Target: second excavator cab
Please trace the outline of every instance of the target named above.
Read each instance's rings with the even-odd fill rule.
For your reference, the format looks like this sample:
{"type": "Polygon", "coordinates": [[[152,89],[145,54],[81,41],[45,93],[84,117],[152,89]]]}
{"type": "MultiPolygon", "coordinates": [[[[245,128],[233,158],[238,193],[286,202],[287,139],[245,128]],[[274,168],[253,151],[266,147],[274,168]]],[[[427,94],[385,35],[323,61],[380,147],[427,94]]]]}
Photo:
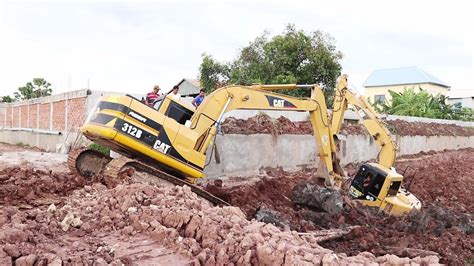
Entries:
{"type": "Polygon", "coordinates": [[[377,207],[392,215],[398,216],[409,212],[413,209],[419,210],[421,207],[421,202],[412,194],[402,189],[401,187],[403,176],[397,173],[393,168],[391,169],[386,168],[378,164],[371,163],[367,163],[362,165],[352,181],[349,191],[350,196],[359,200],[364,200],[364,204],[370,206],[377,207]]]}

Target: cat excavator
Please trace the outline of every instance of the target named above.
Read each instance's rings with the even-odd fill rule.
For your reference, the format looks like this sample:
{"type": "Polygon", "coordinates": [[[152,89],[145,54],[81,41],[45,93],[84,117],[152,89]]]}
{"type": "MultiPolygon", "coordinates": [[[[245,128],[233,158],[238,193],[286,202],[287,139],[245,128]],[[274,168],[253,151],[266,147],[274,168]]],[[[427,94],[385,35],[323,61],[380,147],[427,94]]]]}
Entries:
{"type": "MultiPolygon", "coordinates": [[[[215,141],[217,130],[222,121],[224,114],[233,110],[270,110],[308,112],[317,145],[320,164],[318,170],[327,187],[340,188],[344,180],[344,173],[338,164],[336,144],[336,136],[339,131],[347,104],[359,104],[344,84],[346,77],[342,76],[339,80],[336,95],[338,109],[329,116],[322,88],[316,85],[298,85],[294,84],[276,85],[228,86],[220,88],[208,95],[200,106],[196,109],[182,101],[167,96],[152,108],[129,95],[105,95],[98,102],[80,129],[86,138],[124,156],[114,159],[91,149],[85,148],[71,151],[68,160],[69,168],[87,178],[102,174],[107,182],[116,183],[123,172],[129,169],[146,172],[159,179],[163,179],[175,185],[187,185],[198,195],[216,204],[229,205],[224,201],[209,193],[196,184],[198,180],[203,178],[208,149],[215,141]],[[303,88],[311,91],[310,98],[298,98],[274,92],[280,90],[293,90],[303,88]]],[[[392,166],[396,150],[387,148],[394,147],[388,132],[382,125],[373,111],[365,105],[360,105],[362,110],[368,111],[369,119],[364,120],[364,125],[381,146],[380,164],[364,164],[352,182],[350,193],[355,199],[367,205],[376,206],[393,215],[400,215],[421,206],[418,200],[400,187],[403,177],[396,173],[392,166]],[[358,180],[367,179],[369,175],[373,176],[368,185],[363,187],[358,180]],[[387,161],[386,156],[392,156],[392,160],[387,161]]],[[[292,148],[288,147],[288,156],[292,148]]]]}
{"type": "MultiPolygon", "coordinates": [[[[396,172],[393,166],[396,158],[397,146],[390,134],[385,124],[377,113],[363,96],[357,97],[352,91],[348,89],[347,75],[342,75],[339,79],[336,87],[331,118],[331,131],[333,139],[337,142],[337,134],[340,132],[346,110],[350,104],[360,117],[363,125],[376,144],[379,148],[377,163],[366,163],[361,166],[352,180],[349,190],[349,194],[353,199],[361,200],[364,205],[380,208],[387,213],[394,215],[400,215],[407,213],[413,209],[417,210],[421,209],[421,202],[411,193],[402,187],[403,176],[396,172]]],[[[333,152],[336,152],[337,145],[332,145],[333,152]]]]}

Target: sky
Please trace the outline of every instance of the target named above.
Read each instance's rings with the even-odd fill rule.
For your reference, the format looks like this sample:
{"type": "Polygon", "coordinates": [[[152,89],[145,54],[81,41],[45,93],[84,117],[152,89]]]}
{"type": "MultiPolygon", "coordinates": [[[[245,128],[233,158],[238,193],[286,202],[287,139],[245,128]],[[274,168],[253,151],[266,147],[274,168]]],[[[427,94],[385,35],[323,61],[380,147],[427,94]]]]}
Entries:
{"type": "Polygon", "coordinates": [[[363,84],[372,71],[378,69],[417,66],[449,84],[452,90],[474,90],[473,79],[474,32],[471,27],[474,21],[470,1],[454,1],[287,1],[121,1],[0,1],[0,95],[12,94],[19,87],[36,77],[43,77],[52,84],[55,93],[85,88],[130,93],[147,93],[156,83],[167,90],[184,78],[196,78],[203,53],[210,54],[219,61],[230,61],[236,58],[241,49],[267,29],[273,35],[281,33],[289,22],[295,24],[296,28],[309,32],[321,30],[335,38],[337,48],[345,55],[341,62],[344,73],[349,74],[349,85],[359,93],[363,92],[363,84]]]}

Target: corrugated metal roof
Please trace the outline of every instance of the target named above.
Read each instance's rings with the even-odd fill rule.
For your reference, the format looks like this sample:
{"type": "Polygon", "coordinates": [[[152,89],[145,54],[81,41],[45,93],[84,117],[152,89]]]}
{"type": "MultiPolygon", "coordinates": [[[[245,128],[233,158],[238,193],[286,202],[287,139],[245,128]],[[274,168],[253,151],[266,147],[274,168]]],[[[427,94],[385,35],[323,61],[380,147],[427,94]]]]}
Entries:
{"type": "Polygon", "coordinates": [[[196,87],[200,87],[200,80],[196,79],[188,78],[183,78],[178,84],[178,86],[185,81],[186,81],[190,83],[196,87]]]}
{"type": "Polygon", "coordinates": [[[428,83],[440,85],[448,88],[451,87],[436,77],[428,73],[417,67],[404,67],[402,68],[385,69],[377,70],[373,71],[364,83],[364,87],[385,86],[396,85],[428,83]]]}

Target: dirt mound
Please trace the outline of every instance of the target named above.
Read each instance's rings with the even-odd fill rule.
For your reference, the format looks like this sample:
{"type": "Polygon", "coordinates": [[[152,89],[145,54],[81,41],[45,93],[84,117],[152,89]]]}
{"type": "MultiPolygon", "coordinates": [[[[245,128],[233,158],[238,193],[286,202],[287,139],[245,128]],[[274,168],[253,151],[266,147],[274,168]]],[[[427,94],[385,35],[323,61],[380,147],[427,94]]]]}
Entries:
{"type": "MultiPolygon", "coordinates": [[[[275,120],[265,114],[260,114],[244,120],[231,117],[225,119],[222,125],[223,132],[227,134],[271,134],[275,135],[288,134],[313,134],[311,123],[309,121],[293,122],[287,118],[282,116],[275,120]]],[[[470,127],[463,127],[453,124],[424,123],[420,122],[410,122],[398,120],[386,120],[387,127],[392,134],[403,136],[413,136],[417,135],[428,136],[474,136],[474,128],[470,127]]],[[[363,125],[359,124],[343,124],[341,128],[341,133],[348,135],[363,135],[367,134],[363,125]]]]}
{"type": "Polygon", "coordinates": [[[453,124],[428,123],[416,122],[409,122],[402,120],[396,120],[387,120],[386,122],[389,126],[389,130],[394,134],[405,136],[413,136],[417,135],[430,136],[474,136],[474,127],[463,127],[453,124]]]}
{"type": "Polygon", "coordinates": [[[421,155],[417,158],[411,159],[403,159],[397,160],[395,166],[401,173],[407,169],[405,174],[407,183],[411,181],[414,175],[415,177],[410,190],[424,203],[432,203],[460,212],[474,213],[474,200],[471,195],[474,190],[474,149],[471,148],[454,151],[445,151],[433,154],[427,153],[421,155]]]}
{"type": "MultiPolygon", "coordinates": [[[[471,216],[474,204],[470,193],[474,188],[474,148],[433,154],[429,153],[421,154],[419,159],[404,159],[397,163],[397,169],[402,172],[408,165],[418,171],[410,189],[423,203],[422,211],[403,218],[389,217],[372,209],[363,207],[358,210],[346,206],[342,212],[337,214],[299,208],[290,200],[292,188],[297,184],[307,180],[312,176],[311,172],[290,173],[279,170],[267,171],[267,176],[253,184],[217,187],[212,185],[208,186],[209,190],[224,198],[233,205],[241,207],[249,218],[253,218],[257,210],[261,207],[278,212],[282,219],[289,221],[291,229],[302,231],[311,231],[315,229],[342,228],[352,225],[361,226],[339,240],[327,241],[321,244],[327,248],[353,255],[366,251],[379,255],[393,253],[403,256],[415,256],[420,252],[430,251],[438,253],[446,264],[464,264],[472,255],[471,247],[474,243],[472,238],[473,226],[471,216]]],[[[411,170],[407,170],[405,181],[411,181],[411,170]]],[[[352,165],[348,172],[354,174],[356,166],[352,165]]]]}
{"type": "Polygon", "coordinates": [[[67,173],[57,173],[49,171],[36,170],[32,168],[9,167],[4,169],[0,169],[0,204],[4,206],[7,205],[15,205],[20,203],[29,204],[34,206],[53,203],[57,200],[59,196],[63,196],[69,194],[71,190],[73,190],[83,186],[85,183],[85,179],[79,176],[67,173]],[[48,197],[48,201],[41,200],[48,197]]]}
{"type": "Polygon", "coordinates": [[[207,185],[206,190],[230,203],[233,206],[238,206],[246,215],[248,219],[252,219],[259,208],[264,208],[271,209],[278,212],[282,218],[289,221],[291,229],[299,231],[310,231],[317,228],[311,223],[305,220],[302,213],[296,210],[296,206],[291,199],[291,194],[294,187],[298,184],[307,181],[311,176],[312,172],[302,172],[294,173],[283,171],[281,168],[273,169],[266,168],[266,176],[260,179],[255,184],[246,184],[229,187],[223,186],[224,187],[217,186],[211,183],[207,185]]]}
{"type": "Polygon", "coordinates": [[[237,119],[233,117],[226,118],[222,124],[221,128],[224,133],[229,134],[243,134],[247,135],[254,134],[270,134],[274,135],[289,134],[312,134],[312,128],[310,122],[292,122],[287,118],[282,116],[275,120],[274,120],[269,116],[265,114],[259,114],[244,120],[245,119],[237,119]]]}

